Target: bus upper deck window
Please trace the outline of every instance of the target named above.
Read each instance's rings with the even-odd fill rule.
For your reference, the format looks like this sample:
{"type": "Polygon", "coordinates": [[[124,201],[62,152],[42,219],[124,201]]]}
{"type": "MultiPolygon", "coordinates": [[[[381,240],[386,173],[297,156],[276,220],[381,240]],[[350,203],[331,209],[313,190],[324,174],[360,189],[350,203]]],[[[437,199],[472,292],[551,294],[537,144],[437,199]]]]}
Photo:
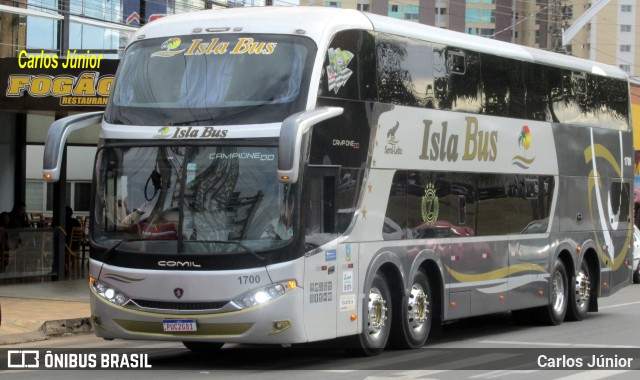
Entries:
{"type": "Polygon", "coordinates": [[[464,75],[466,71],[465,57],[463,53],[450,51],[448,53],[448,58],[447,62],[450,73],[464,75]]]}

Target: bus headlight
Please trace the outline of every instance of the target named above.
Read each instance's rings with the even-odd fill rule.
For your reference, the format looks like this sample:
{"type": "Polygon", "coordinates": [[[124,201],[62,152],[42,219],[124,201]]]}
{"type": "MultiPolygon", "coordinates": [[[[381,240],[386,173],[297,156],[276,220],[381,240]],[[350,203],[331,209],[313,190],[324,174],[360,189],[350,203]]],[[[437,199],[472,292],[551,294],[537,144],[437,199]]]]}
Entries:
{"type": "Polygon", "coordinates": [[[93,290],[100,296],[108,301],[117,305],[123,306],[130,301],[129,297],[128,297],[118,290],[92,278],[90,278],[90,283],[93,290]]]}
{"type": "Polygon", "coordinates": [[[297,287],[297,284],[295,280],[286,281],[274,284],[258,289],[246,293],[231,301],[233,305],[240,309],[250,308],[267,302],[283,295],[297,287]]]}

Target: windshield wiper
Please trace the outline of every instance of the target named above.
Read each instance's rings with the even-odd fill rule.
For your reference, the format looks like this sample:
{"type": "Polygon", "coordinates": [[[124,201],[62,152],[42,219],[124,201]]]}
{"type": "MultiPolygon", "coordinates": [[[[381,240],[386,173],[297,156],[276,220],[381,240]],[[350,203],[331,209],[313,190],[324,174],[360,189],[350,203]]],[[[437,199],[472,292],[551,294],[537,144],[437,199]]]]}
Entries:
{"type": "Polygon", "coordinates": [[[236,240],[201,240],[196,242],[201,243],[213,243],[230,244],[234,244],[241,248],[245,249],[248,252],[261,261],[265,261],[265,258],[249,247],[240,241],[236,240]]]}

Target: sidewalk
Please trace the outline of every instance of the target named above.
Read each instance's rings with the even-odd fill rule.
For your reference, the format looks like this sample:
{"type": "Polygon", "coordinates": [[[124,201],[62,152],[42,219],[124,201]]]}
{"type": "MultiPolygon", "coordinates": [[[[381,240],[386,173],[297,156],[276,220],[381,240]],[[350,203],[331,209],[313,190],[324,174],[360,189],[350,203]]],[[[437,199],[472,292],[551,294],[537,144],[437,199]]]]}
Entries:
{"type": "Polygon", "coordinates": [[[45,340],[52,336],[93,331],[90,323],[89,288],[87,279],[45,282],[11,285],[0,285],[0,304],[2,315],[0,330],[0,345],[11,344],[33,341],[45,340]]]}

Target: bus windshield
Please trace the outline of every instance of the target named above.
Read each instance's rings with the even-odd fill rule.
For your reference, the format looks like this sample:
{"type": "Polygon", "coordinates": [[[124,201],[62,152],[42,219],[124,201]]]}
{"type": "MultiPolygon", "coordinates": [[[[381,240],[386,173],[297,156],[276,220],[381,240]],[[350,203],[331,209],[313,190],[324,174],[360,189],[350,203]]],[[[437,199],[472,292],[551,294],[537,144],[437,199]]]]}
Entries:
{"type": "Polygon", "coordinates": [[[211,35],[207,34],[143,40],[133,43],[126,51],[118,71],[115,87],[105,114],[105,121],[114,124],[161,126],[166,125],[226,125],[256,123],[278,122],[290,115],[304,109],[306,103],[310,74],[316,50],[315,44],[308,38],[299,36],[232,34],[211,35]]]}
{"type": "Polygon", "coordinates": [[[127,250],[143,252],[152,250],[158,253],[220,253],[251,252],[274,249],[286,245],[294,236],[292,187],[276,181],[277,147],[223,146],[145,146],[141,147],[105,147],[98,152],[97,162],[95,213],[92,238],[98,244],[108,247],[123,241],[138,241],[127,245],[127,250]]]}

